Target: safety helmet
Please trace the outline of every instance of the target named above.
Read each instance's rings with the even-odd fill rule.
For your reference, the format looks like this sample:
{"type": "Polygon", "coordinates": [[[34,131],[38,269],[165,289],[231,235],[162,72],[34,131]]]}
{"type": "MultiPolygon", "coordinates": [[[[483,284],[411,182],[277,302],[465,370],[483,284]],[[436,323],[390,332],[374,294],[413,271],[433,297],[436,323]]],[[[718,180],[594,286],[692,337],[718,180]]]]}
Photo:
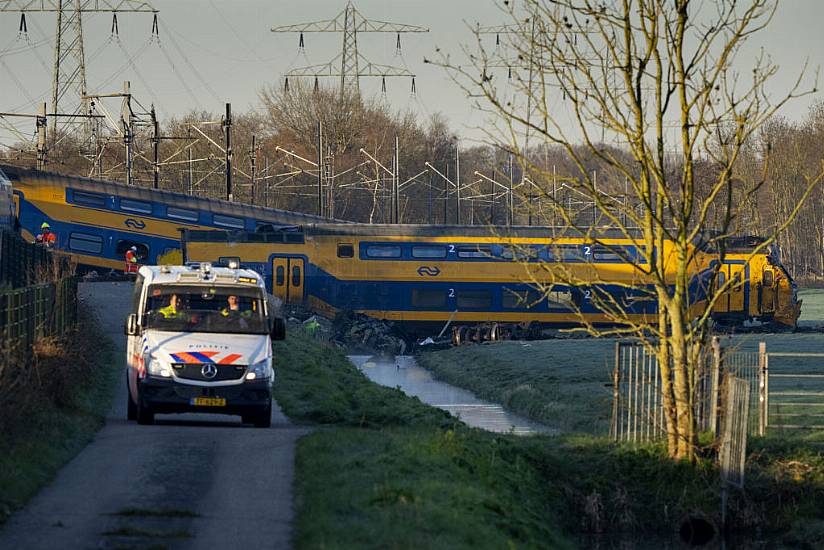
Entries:
{"type": "Polygon", "coordinates": [[[50,225],[46,222],[43,222],[41,225],[41,229],[50,229],[50,225]]]}
{"type": "Polygon", "coordinates": [[[136,252],[137,251],[137,247],[135,246],[131,246],[130,250],[131,248],[131,250],[136,252]]]}

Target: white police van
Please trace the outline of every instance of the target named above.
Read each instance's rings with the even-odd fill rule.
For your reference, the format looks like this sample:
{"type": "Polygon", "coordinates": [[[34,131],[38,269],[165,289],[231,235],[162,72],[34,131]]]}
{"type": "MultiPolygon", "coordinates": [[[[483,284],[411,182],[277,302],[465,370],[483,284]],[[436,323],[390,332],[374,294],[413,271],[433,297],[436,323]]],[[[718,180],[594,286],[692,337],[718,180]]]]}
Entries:
{"type": "Polygon", "coordinates": [[[128,418],[142,424],[152,424],[156,413],[204,412],[241,415],[242,421],[260,427],[271,426],[271,390],[274,378],[271,339],[284,339],[285,325],[271,297],[267,295],[262,278],[254,271],[201,263],[182,266],[143,266],[138,270],[132,301],[132,312],[127,318],[125,330],[128,337],[127,352],[128,418]]]}

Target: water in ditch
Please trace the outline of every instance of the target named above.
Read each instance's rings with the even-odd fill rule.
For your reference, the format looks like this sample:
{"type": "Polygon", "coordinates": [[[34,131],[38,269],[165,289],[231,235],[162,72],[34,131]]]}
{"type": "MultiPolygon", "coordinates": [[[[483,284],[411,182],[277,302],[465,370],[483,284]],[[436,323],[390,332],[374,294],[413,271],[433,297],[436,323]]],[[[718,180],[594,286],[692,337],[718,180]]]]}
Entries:
{"type": "Polygon", "coordinates": [[[505,410],[499,405],[478,399],[470,392],[434,379],[429,371],[419,366],[412,356],[383,357],[364,355],[351,355],[348,359],[372,381],[388,387],[398,387],[408,395],[418,397],[421,401],[448,411],[468,425],[494,432],[509,433],[523,435],[556,433],[558,431],[513,414],[505,410]]]}

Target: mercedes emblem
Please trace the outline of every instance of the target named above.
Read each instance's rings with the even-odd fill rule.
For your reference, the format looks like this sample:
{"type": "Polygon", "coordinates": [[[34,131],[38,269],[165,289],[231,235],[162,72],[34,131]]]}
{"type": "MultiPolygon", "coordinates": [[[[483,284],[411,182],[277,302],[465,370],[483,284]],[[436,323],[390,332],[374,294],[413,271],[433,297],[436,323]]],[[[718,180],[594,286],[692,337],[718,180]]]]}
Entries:
{"type": "Polygon", "coordinates": [[[201,373],[204,378],[209,379],[213,379],[217,375],[218,371],[217,367],[213,364],[205,364],[201,369],[201,373]]]}

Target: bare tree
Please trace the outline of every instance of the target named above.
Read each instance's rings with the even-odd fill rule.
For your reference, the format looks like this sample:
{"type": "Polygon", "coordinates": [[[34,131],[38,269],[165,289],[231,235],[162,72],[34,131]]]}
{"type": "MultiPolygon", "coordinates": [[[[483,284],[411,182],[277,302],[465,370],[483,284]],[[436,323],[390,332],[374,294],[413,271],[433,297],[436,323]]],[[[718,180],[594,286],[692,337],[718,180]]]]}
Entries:
{"type": "MultiPolygon", "coordinates": [[[[524,174],[532,179],[542,194],[538,202],[548,203],[564,229],[555,234],[558,239],[583,236],[592,244],[620,257],[630,269],[624,276],[608,281],[594,265],[568,263],[524,264],[547,298],[569,304],[568,295],[552,295],[555,284],[584,287],[602,314],[600,321],[617,327],[608,334],[634,335],[655,351],[661,368],[669,455],[676,459],[693,460],[696,436],[693,403],[696,364],[710,324],[710,313],[718,297],[741,279],[717,285],[708,280],[719,262],[707,263],[707,249],[717,249],[722,260],[725,238],[740,228],[748,198],[763,186],[764,178],[741,178],[736,170],[743,152],[759,131],[785,103],[804,94],[803,70],[785,95],[773,101],[764,88],[778,69],[762,54],[746,72],[737,72],[745,42],[768,26],[778,4],[772,0],[697,2],[689,0],[627,0],[612,3],[586,0],[524,0],[516,9],[506,0],[501,9],[511,20],[502,40],[510,53],[485,50],[479,33],[476,46],[466,50],[471,63],[460,66],[444,54],[434,62],[445,67],[494,122],[490,137],[499,145],[516,152],[524,174]],[[537,143],[561,150],[572,169],[555,181],[577,199],[563,203],[547,189],[552,177],[529,150],[537,143]],[[632,252],[612,245],[608,237],[616,234],[632,242],[632,252]],[[511,66],[512,80],[501,83],[494,73],[503,64],[511,66]],[[655,306],[638,316],[633,303],[651,301],[655,306]],[[608,282],[624,289],[623,296],[603,290],[608,282]],[[594,160],[602,169],[600,179],[590,168],[594,160]],[[610,192],[624,186],[626,193],[610,192]]],[[[813,174],[806,174],[795,205],[785,210],[770,232],[772,239],[787,227],[822,176],[820,161],[813,174]]],[[[594,333],[600,329],[581,315],[581,323],[594,333]]]]}

